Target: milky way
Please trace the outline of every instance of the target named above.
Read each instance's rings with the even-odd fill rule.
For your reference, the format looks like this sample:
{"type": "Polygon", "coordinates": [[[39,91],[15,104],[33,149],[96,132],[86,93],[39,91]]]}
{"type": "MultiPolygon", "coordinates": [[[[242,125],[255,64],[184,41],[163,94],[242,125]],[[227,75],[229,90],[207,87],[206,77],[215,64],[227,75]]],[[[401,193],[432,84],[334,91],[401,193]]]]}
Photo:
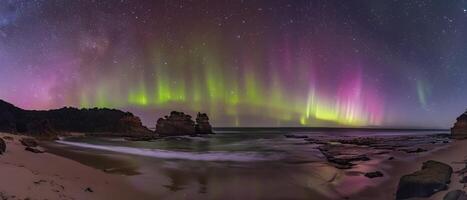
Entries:
{"type": "Polygon", "coordinates": [[[449,127],[455,117],[467,107],[467,90],[465,86],[467,77],[467,26],[467,4],[462,1],[292,1],[123,1],[57,1],[7,0],[0,3],[0,98],[27,109],[50,109],[64,106],[117,108],[134,112],[148,125],[171,110],[177,110],[192,114],[199,111],[209,113],[215,126],[318,126],[449,127]]]}

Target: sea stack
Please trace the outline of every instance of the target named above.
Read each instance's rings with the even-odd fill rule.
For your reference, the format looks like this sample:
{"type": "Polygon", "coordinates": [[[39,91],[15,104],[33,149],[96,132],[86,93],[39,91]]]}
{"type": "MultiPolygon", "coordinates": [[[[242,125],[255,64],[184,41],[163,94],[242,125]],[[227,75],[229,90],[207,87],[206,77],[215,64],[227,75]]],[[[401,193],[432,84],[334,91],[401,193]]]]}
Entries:
{"type": "Polygon", "coordinates": [[[159,118],[156,125],[156,133],[160,136],[178,136],[189,135],[208,134],[212,134],[212,128],[209,122],[209,119],[206,113],[198,113],[196,120],[196,124],[192,119],[192,116],[189,115],[182,112],[172,111],[169,116],[165,116],[164,118],[159,118]]]}
{"type": "Polygon", "coordinates": [[[451,134],[453,138],[459,138],[457,139],[463,138],[467,138],[467,111],[457,118],[457,120],[454,125],[451,129],[451,134]]]}
{"type": "Polygon", "coordinates": [[[212,127],[209,122],[209,118],[206,113],[199,113],[199,111],[197,115],[195,129],[197,134],[213,134],[212,129],[212,127]]]}

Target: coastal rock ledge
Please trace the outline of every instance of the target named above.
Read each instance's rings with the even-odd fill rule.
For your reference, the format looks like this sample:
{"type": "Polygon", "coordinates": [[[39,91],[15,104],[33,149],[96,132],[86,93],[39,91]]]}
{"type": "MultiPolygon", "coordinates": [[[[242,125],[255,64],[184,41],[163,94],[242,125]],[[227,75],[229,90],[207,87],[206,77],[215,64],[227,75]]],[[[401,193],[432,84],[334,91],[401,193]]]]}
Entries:
{"type": "Polygon", "coordinates": [[[453,138],[459,139],[463,139],[467,138],[467,111],[462,114],[462,115],[458,117],[454,125],[451,129],[451,134],[453,138]]]}

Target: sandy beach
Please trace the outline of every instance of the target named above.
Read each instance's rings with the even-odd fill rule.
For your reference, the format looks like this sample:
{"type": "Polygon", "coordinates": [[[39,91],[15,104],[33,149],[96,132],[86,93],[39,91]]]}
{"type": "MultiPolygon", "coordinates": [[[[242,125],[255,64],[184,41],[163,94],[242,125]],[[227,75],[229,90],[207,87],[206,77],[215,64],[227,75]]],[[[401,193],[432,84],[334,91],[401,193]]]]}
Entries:
{"type": "MultiPolygon", "coordinates": [[[[97,159],[87,156],[94,162],[87,163],[86,159],[68,153],[60,154],[60,148],[44,153],[34,153],[24,150],[24,146],[18,141],[22,136],[0,133],[0,137],[11,136],[13,140],[5,139],[7,146],[6,152],[0,156],[0,175],[5,178],[0,183],[0,196],[5,199],[146,199],[197,199],[221,197],[226,197],[248,199],[260,199],[267,197],[279,199],[289,197],[311,197],[319,199],[394,199],[400,176],[419,170],[423,162],[430,160],[440,161],[450,165],[456,171],[465,167],[464,161],[467,153],[467,140],[454,140],[450,143],[426,152],[410,154],[404,152],[394,151],[388,154],[383,154],[367,162],[362,162],[347,170],[339,170],[326,163],[318,162],[312,162],[307,164],[291,165],[292,170],[285,171],[281,174],[263,169],[256,172],[253,168],[249,170],[230,168],[232,169],[217,171],[215,167],[204,169],[211,172],[203,175],[196,171],[180,170],[166,171],[169,176],[169,180],[164,174],[156,174],[167,170],[162,167],[164,162],[156,163],[151,168],[154,172],[147,171],[147,166],[135,166],[116,173],[104,170],[113,165],[120,166],[124,165],[116,160],[97,159]],[[365,177],[360,173],[380,170],[385,177],[370,179],[365,177]],[[268,175],[276,184],[284,180],[281,184],[277,184],[261,187],[257,184],[268,175]],[[198,182],[200,177],[205,177],[203,185],[205,191],[200,193],[198,184],[188,183],[196,179],[198,182]],[[145,177],[145,173],[155,173],[149,181],[134,181],[141,177],[145,177]],[[175,185],[179,190],[168,186],[180,182],[188,181],[186,185],[175,185]],[[268,192],[281,191],[278,195],[266,195],[268,192]],[[256,177],[249,181],[242,176],[256,177]],[[139,171],[143,173],[139,175],[131,173],[139,171]],[[249,187],[251,192],[244,193],[249,187]],[[395,157],[389,161],[387,157],[395,157]],[[250,170],[250,175],[244,175],[250,170]],[[160,167],[157,171],[154,166],[160,167]],[[96,163],[100,160],[104,163],[96,163]],[[219,191],[223,191],[221,196],[219,191]]],[[[448,190],[439,192],[427,199],[442,199],[447,192],[456,189],[463,189],[464,185],[459,182],[460,176],[454,172],[448,190]]]]}
{"type": "Polygon", "coordinates": [[[23,150],[26,148],[19,142],[20,136],[4,133],[0,133],[0,137],[10,136],[14,140],[5,140],[7,146],[4,154],[0,156],[0,177],[2,177],[2,181],[0,181],[0,197],[3,199],[50,199],[112,199],[151,199],[140,191],[133,185],[122,175],[109,174],[104,172],[81,164],[72,160],[54,155],[49,153],[34,153],[23,150]]]}

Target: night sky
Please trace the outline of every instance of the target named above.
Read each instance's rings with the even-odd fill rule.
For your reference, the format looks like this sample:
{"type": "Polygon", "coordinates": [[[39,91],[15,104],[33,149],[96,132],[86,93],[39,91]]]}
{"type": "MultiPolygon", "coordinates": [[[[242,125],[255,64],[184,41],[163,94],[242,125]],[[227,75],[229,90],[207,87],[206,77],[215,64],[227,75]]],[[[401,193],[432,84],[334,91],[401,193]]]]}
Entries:
{"type": "Polygon", "coordinates": [[[172,110],[183,111],[192,115],[199,111],[208,113],[214,126],[355,126],[448,128],[467,107],[467,1],[371,0],[343,1],[281,0],[248,1],[220,0],[203,1],[73,0],[0,0],[0,98],[27,109],[48,109],[66,106],[119,108],[140,115],[146,125],[152,126],[158,118],[172,110]]]}

